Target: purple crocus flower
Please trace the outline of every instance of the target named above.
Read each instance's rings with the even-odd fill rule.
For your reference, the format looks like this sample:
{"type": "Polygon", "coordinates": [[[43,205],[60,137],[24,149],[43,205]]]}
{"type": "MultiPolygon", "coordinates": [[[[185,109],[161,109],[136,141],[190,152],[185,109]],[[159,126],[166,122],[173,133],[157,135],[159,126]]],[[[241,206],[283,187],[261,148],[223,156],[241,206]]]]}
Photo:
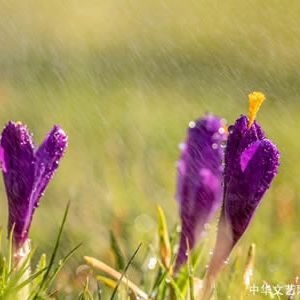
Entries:
{"type": "Polygon", "coordinates": [[[13,237],[16,248],[20,248],[28,238],[28,233],[32,219],[33,214],[45,189],[58,166],[59,161],[62,157],[67,146],[67,137],[63,130],[58,126],[54,126],[44,141],[36,151],[32,142],[32,138],[26,126],[18,122],[9,122],[2,132],[0,157],[2,165],[3,176],[8,200],[9,216],[8,227],[9,233],[14,225],[13,237]]]}
{"type": "Polygon", "coordinates": [[[211,284],[235,245],[247,229],[252,218],[265,193],[270,186],[273,179],[277,173],[279,162],[279,153],[276,146],[269,140],[266,137],[259,124],[254,120],[256,113],[264,99],[264,95],[260,93],[254,93],[249,95],[250,106],[249,113],[249,118],[243,115],[236,121],[234,125],[229,127],[229,133],[225,155],[224,186],[224,199],[219,224],[216,244],[214,252],[206,277],[209,285],[211,284]]]}
{"type": "Polygon", "coordinates": [[[177,200],[178,200],[182,225],[182,229],[178,254],[175,268],[175,272],[186,261],[187,241],[191,250],[204,232],[205,224],[209,222],[216,210],[220,206],[222,191],[222,166],[223,152],[222,145],[226,139],[227,134],[224,125],[224,121],[212,115],[208,115],[203,118],[195,122],[191,122],[187,134],[187,139],[185,143],[181,145],[182,150],[181,157],[178,164],[177,200]]]}

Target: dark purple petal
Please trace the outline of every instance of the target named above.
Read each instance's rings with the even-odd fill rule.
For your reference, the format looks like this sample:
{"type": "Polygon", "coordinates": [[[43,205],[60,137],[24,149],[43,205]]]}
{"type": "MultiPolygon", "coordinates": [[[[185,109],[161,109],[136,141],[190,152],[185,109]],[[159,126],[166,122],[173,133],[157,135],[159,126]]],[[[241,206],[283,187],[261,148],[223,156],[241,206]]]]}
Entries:
{"type": "Polygon", "coordinates": [[[279,162],[279,153],[276,147],[270,140],[266,139],[259,125],[255,121],[249,129],[248,126],[248,120],[246,116],[241,116],[234,125],[229,128],[229,133],[225,155],[224,186],[224,199],[219,224],[216,244],[213,256],[211,260],[207,275],[208,280],[215,277],[237,242],[242,236],[246,230],[263,196],[269,187],[278,170],[279,162]]]}
{"type": "Polygon", "coordinates": [[[30,134],[26,127],[20,123],[9,122],[3,131],[1,139],[0,156],[1,165],[8,199],[9,209],[9,217],[8,230],[10,231],[14,224],[14,241],[17,248],[21,246],[28,237],[28,233],[34,211],[46,187],[53,175],[64,152],[67,145],[67,137],[61,128],[54,126],[54,127],[38,150],[35,153],[30,134]]]}
{"type": "Polygon", "coordinates": [[[243,151],[241,155],[240,162],[242,172],[244,172],[248,165],[251,160],[259,148],[259,147],[261,144],[261,142],[259,141],[255,141],[257,142],[252,143],[248,148],[243,151]]]}
{"type": "Polygon", "coordinates": [[[275,145],[265,138],[260,127],[256,122],[248,129],[247,126],[248,119],[243,115],[230,130],[225,157],[224,203],[222,213],[231,226],[232,232],[232,240],[235,244],[245,231],[254,213],[264,194],[269,187],[273,178],[277,173],[279,162],[279,153],[275,145]]]}
{"type": "Polygon", "coordinates": [[[27,233],[26,220],[31,213],[29,205],[30,201],[30,197],[34,181],[34,151],[31,137],[26,127],[20,123],[9,122],[2,132],[1,143],[1,162],[4,180],[8,201],[9,213],[8,230],[10,231],[14,223],[14,238],[17,243],[22,243],[27,237],[27,233]]]}
{"type": "Polygon", "coordinates": [[[195,122],[191,122],[188,131],[188,136],[185,144],[182,144],[182,150],[181,157],[178,164],[177,200],[179,204],[182,227],[179,250],[176,263],[176,270],[186,261],[187,239],[192,250],[196,242],[200,239],[204,229],[205,224],[209,222],[214,213],[220,204],[222,192],[222,164],[223,154],[222,143],[226,140],[226,136],[223,121],[215,116],[208,115],[203,118],[195,122]]]}
{"type": "Polygon", "coordinates": [[[235,125],[229,127],[229,135],[226,148],[225,155],[225,166],[224,179],[225,189],[230,177],[233,176],[237,176],[236,174],[237,168],[233,168],[231,167],[240,164],[240,158],[243,151],[256,141],[264,139],[264,134],[259,125],[255,121],[252,126],[248,130],[248,120],[246,116],[242,116],[236,121],[235,125]]]}
{"type": "Polygon", "coordinates": [[[224,203],[224,211],[225,217],[231,226],[233,243],[237,242],[243,234],[253,216],[255,211],[267,189],[269,188],[272,180],[277,173],[279,154],[275,146],[268,139],[264,139],[252,144],[249,148],[255,148],[255,152],[246,165],[240,164],[239,169],[239,177],[232,178],[230,183],[227,185],[226,200],[224,203]]]}
{"type": "Polygon", "coordinates": [[[53,176],[55,172],[58,167],[60,159],[62,158],[67,147],[67,143],[68,141],[67,136],[63,130],[58,126],[54,126],[44,141],[38,149],[35,154],[36,159],[35,168],[35,176],[33,189],[31,197],[31,201],[34,208],[38,206],[39,201],[46,187],[53,176]]]}

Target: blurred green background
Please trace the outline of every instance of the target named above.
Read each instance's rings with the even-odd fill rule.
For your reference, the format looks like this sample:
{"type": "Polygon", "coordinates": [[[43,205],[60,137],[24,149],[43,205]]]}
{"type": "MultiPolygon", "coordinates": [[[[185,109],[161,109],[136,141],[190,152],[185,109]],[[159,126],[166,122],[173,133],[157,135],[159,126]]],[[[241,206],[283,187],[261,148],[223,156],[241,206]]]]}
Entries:
{"type": "MultiPolygon", "coordinates": [[[[300,144],[299,139],[300,121],[300,4],[296,1],[213,1],[141,0],[80,1],[76,0],[28,1],[11,0],[0,2],[0,123],[4,124],[11,119],[25,122],[34,134],[35,142],[39,144],[55,122],[60,124],[69,135],[69,148],[34,217],[30,236],[39,250],[49,252],[55,238],[67,201],[71,199],[71,208],[64,237],[63,253],[82,240],[84,245],[77,255],[75,265],[81,262],[81,254],[94,255],[113,264],[108,231],[113,230],[118,237],[126,255],[130,255],[141,240],[146,245],[155,241],[156,220],[155,205],[160,204],[165,210],[170,227],[178,221],[175,196],[176,172],[175,166],[179,153],[178,145],[184,138],[188,122],[209,111],[227,119],[230,125],[241,113],[247,113],[247,94],[255,89],[264,92],[267,99],[257,118],[268,135],[278,146],[281,152],[280,173],[261,205],[248,232],[240,242],[238,248],[244,256],[251,241],[257,243],[257,263],[255,275],[259,284],[263,279],[282,284],[291,283],[299,273],[300,224],[299,213],[300,144]]],[[[2,202],[1,211],[1,225],[6,226],[6,205],[5,194],[1,185],[2,202]]]]}

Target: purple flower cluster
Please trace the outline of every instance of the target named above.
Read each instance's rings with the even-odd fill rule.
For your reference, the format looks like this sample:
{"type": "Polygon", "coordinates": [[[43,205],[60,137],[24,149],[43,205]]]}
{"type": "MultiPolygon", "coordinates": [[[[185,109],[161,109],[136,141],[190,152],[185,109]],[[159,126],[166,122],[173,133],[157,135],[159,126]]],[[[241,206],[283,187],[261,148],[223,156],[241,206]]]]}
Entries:
{"type": "MultiPolygon", "coordinates": [[[[267,139],[260,126],[255,120],[256,113],[264,100],[264,95],[256,92],[249,95],[249,117],[242,116],[226,131],[224,120],[212,115],[207,115],[203,118],[189,124],[186,141],[181,146],[181,155],[178,164],[177,198],[182,226],[179,248],[175,268],[175,273],[186,262],[188,246],[192,250],[203,235],[206,224],[210,222],[217,209],[222,205],[215,249],[206,276],[211,283],[216,276],[235,245],[245,232],[263,196],[269,187],[278,170],[279,162],[279,153],[275,145],[267,139]]],[[[20,249],[28,239],[29,230],[34,212],[39,203],[44,191],[52,178],[67,147],[67,136],[59,126],[54,126],[41,145],[35,150],[31,136],[26,126],[19,122],[8,122],[2,133],[0,143],[0,160],[8,200],[9,216],[8,227],[9,233],[13,228],[13,237],[15,249],[20,249]]]]}
{"type": "Polygon", "coordinates": [[[2,133],[0,145],[0,158],[3,175],[8,201],[9,212],[8,231],[13,230],[13,236],[16,249],[21,247],[28,238],[28,234],[34,212],[45,189],[55,172],[67,146],[67,137],[63,130],[58,126],[54,126],[39,148],[35,150],[33,145],[32,138],[26,126],[18,122],[9,122],[4,129],[2,133]]]}
{"type": "Polygon", "coordinates": [[[261,128],[255,120],[256,114],[265,97],[260,93],[251,93],[249,97],[249,117],[241,116],[234,125],[230,126],[225,151],[225,167],[223,172],[222,167],[223,150],[220,146],[226,138],[219,119],[215,117],[205,117],[195,123],[196,127],[189,129],[187,142],[179,161],[178,174],[178,189],[177,196],[179,203],[182,226],[181,240],[176,265],[177,270],[186,260],[186,244],[189,243],[191,249],[195,246],[195,241],[200,238],[203,231],[204,224],[210,220],[220,203],[220,198],[223,197],[222,206],[215,249],[207,274],[214,277],[218,272],[234,246],[246,230],[263,196],[269,187],[278,170],[279,162],[279,153],[275,145],[266,138],[261,128]]]}

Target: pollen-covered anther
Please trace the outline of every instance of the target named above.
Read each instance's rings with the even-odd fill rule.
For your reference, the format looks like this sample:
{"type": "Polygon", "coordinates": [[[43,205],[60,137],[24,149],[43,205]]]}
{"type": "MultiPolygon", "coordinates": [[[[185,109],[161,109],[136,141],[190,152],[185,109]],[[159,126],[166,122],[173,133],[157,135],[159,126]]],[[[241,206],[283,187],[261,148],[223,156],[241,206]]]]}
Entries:
{"type": "Polygon", "coordinates": [[[248,123],[248,127],[249,129],[252,125],[256,117],[256,115],[260,108],[262,104],[265,99],[265,95],[263,93],[259,92],[254,92],[248,95],[249,101],[249,110],[248,123]]]}

